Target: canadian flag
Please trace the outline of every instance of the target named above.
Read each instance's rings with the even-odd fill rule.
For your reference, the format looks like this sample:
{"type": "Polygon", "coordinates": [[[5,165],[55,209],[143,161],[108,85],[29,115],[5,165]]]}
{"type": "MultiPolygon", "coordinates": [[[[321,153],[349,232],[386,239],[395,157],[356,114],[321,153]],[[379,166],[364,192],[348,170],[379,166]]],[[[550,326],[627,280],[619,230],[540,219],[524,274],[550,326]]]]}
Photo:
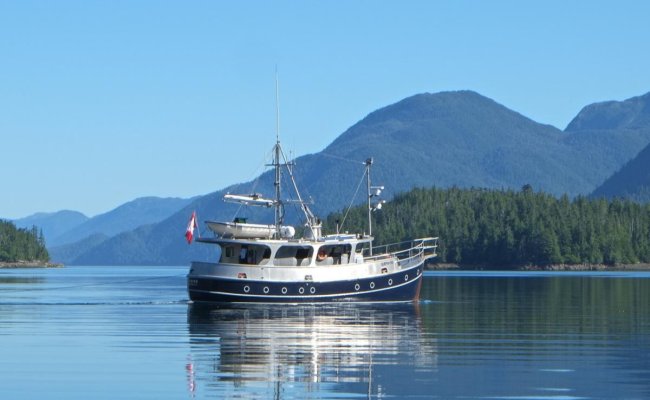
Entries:
{"type": "Polygon", "coordinates": [[[196,220],[196,213],[195,210],[192,214],[186,230],[185,237],[189,245],[192,242],[195,228],[198,228],[196,220]]]}

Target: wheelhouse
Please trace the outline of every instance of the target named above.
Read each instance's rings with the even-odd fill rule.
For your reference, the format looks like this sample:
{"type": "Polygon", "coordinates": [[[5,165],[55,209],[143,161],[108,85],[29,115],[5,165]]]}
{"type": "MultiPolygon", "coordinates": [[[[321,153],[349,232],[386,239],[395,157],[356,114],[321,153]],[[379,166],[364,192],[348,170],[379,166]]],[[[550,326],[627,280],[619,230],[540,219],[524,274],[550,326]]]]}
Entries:
{"type": "Polygon", "coordinates": [[[367,254],[372,237],[364,237],[357,239],[346,238],[342,239],[329,238],[319,241],[306,241],[298,240],[294,241],[256,240],[249,241],[222,239],[198,239],[198,241],[218,244],[220,248],[219,264],[261,266],[320,266],[358,264],[364,262],[364,253],[367,254]]]}

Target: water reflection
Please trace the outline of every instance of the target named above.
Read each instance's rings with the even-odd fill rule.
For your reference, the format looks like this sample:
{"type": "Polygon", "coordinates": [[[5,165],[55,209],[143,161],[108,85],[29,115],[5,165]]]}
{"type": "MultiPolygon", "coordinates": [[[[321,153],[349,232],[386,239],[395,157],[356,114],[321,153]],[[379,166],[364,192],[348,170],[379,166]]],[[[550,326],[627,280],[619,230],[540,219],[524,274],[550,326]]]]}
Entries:
{"type": "Polygon", "coordinates": [[[233,388],[258,383],[265,397],[283,398],[291,395],[293,387],[298,393],[310,393],[319,397],[334,396],[334,393],[356,393],[371,396],[387,395],[387,390],[399,393],[399,386],[386,387],[377,376],[389,374],[392,368],[401,374],[417,371],[431,371],[436,368],[437,357],[435,340],[426,338],[422,331],[419,313],[415,305],[385,306],[333,305],[275,306],[212,308],[190,305],[188,314],[193,376],[198,382],[187,384],[193,387],[207,386],[224,395],[224,383],[231,383],[233,388]]]}
{"type": "Polygon", "coordinates": [[[644,274],[636,278],[620,277],[615,275],[593,276],[587,274],[550,276],[533,274],[491,275],[478,273],[446,276],[442,274],[425,276],[422,297],[438,301],[422,308],[424,332],[433,332],[437,338],[438,370],[435,378],[441,383],[431,387],[432,393],[442,398],[578,398],[587,399],[650,398],[650,360],[647,356],[650,349],[650,275],[644,274]],[[485,383],[481,385],[470,385],[465,381],[469,375],[485,383]]]}
{"type": "MultiPolygon", "coordinates": [[[[643,279],[626,279],[613,276],[595,277],[588,275],[549,276],[525,274],[509,276],[471,275],[466,276],[426,276],[421,295],[427,299],[438,300],[435,309],[435,329],[439,332],[449,332],[480,333],[492,335],[508,335],[533,336],[542,341],[549,335],[569,335],[610,337],[614,335],[647,334],[650,323],[650,274],[643,279]]],[[[425,311],[424,318],[426,327],[434,330],[433,321],[425,311]]]]}
{"type": "MultiPolygon", "coordinates": [[[[42,277],[28,276],[15,276],[11,275],[5,276],[0,275],[0,285],[22,285],[26,284],[30,285],[42,283],[46,280],[42,277]]],[[[0,288],[1,291],[14,288],[9,286],[0,288]]]]}

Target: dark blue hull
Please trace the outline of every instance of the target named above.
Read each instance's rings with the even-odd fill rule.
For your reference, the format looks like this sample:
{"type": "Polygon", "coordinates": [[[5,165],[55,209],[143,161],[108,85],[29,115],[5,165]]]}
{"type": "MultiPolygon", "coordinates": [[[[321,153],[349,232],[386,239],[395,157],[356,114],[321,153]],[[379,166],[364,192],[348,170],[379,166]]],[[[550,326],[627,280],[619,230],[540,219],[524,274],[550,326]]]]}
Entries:
{"type": "Polygon", "coordinates": [[[418,299],[422,280],[422,264],[409,269],[390,274],[361,279],[324,282],[301,281],[297,282],[274,282],[243,279],[229,279],[217,277],[188,277],[188,290],[191,301],[198,302],[279,303],[359,302],[403,302],[414,301],[418,299]]]}

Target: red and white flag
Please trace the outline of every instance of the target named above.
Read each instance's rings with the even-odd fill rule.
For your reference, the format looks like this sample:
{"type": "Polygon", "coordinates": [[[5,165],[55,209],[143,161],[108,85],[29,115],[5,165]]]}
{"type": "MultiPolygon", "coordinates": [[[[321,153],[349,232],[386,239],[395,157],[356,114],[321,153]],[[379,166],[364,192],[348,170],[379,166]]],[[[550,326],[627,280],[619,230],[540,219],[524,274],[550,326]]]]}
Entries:
{"type": "Polygon", "coordinates": [[[196,220],[196,213],[195,210],[192,214],[186,230],[185,237],[189,245],[192,242],[194,234],[194,229],[199,227],[198,226],[196,220]]]}

